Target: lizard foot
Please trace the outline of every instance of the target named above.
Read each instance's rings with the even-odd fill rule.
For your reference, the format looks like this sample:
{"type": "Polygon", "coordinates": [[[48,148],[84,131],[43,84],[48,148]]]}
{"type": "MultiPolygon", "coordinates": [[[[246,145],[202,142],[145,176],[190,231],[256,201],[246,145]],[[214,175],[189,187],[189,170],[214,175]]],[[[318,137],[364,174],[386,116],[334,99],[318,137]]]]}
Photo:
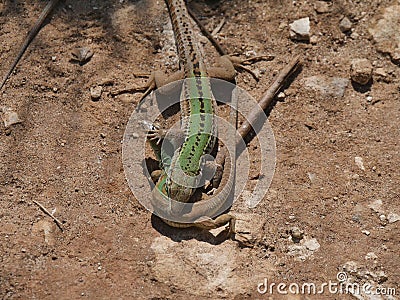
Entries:
{"type": "Polygon", "coordinates": [[[159,145],[163,139],[164,139],[166,134],[165,130],[159,128],[158,126],[154,125],[153,124],[153,128],[148,131],[147,134],[147,139],[152,142],[155,142],[157,146],[158,145],[159,145]]]}
{"type": "Polygon", "coordinates": [[[260,61],[270,61],[274,59],[274,56],[268,55],[263,55],[259,56],[255,56],[250,58],[245,59],[241,59],[238,57],[233,56],[229,56],[229,59],[232,63],[235,69],[239,70],[243,70],[247,72],[252,75],[252,76],[256,81],[260,81],[258,77],[253,71],[246,67],[246,66],[254,63],[260,61]]]}

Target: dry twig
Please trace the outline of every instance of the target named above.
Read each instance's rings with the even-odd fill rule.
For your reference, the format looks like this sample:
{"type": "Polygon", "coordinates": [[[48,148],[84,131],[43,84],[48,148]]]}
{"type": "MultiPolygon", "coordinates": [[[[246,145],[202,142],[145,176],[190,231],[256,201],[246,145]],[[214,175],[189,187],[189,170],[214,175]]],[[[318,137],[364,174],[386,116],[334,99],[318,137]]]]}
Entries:
{"type": "Polygon", "coordinates": [[[32,200],[33,202],[34,203],[45,213],[52,218],[60,229],[62,232],[63,230],[62,223],[41,204],[38,202],[34,200],[32,200]]]}

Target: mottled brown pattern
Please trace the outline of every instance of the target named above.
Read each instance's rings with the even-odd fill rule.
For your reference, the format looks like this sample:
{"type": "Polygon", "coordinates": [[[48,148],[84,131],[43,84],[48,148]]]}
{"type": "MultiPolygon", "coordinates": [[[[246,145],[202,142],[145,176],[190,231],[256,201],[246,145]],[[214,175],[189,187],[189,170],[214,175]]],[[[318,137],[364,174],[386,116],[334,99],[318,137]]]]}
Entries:
{"type": "Polygon", "coordinates": [[[201,55],[197,45],[199,43],[195,40],[193,31],[190,24],[190,18],[185,5],[184,1],[170,0],[166,0],[171,17],[179,56],[181,63],[184,67],[186,77],[207,77],[207,72],[205,67],[203,64],[201,55]]]}

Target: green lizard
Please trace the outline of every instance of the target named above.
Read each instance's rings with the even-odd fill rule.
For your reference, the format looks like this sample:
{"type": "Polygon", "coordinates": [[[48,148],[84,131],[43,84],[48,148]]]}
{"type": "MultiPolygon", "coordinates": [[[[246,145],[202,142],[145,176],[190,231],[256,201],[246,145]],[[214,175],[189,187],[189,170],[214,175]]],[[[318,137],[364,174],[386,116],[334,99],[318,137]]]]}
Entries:
{"type": "MultiPolygon", "coordinates": [[[[209,76],[232,80],[235,76],[235,68],[229,57],[221,57],[221,67],[206,69],[191,27],[189,14],[183,0],[166,0],[177,45],[178,54],[183,70],[165,80],[157,73],[149,79],[148,90],[145,95],[157,86],[162,86],[167,83],[181,78],[185,78],[180,96],[181,116],[181,129],[184,134],[184,140],[182,145],[176,149],[168,163],[164,161],[163,170],[154,188],[151,202],[157,214],[163,216],[174,216],[183,212],[177,203],[189,203],[198,183],[203,157],[211,151],[215,143],[216,137],[216,101],[211,90],[210,80],[209,76]]],[[[223,190],[210,200],[198,202],[191,204],[191,211],[181,215],[182,222],[175,222],[163,217],[163,221],[173,227],[197,227],[207,229],[214,229],[228,224],[228,235],[232,235],[235,231],[235,217],[229,214],[222,214],[213,219],[209,217],[229,208],[232,203],[227,201],[234,185],[234,167],[230,167],[229,180],[225,184],[223,190]]],[[[154,127],[149,133],[148,138],[153,148],[157,148],[158,141],[162,136],[154,127]]],[[[159,159],[163,160],[160,156],[160,150],[155,150],[159,159]]]]}

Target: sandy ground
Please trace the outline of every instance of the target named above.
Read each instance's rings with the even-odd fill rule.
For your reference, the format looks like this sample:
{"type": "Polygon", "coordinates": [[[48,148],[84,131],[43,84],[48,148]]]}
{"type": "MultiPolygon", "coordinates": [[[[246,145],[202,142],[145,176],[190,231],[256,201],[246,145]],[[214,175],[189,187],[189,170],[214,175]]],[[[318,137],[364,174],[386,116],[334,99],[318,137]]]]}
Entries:
{"type": "MultiPolygon", "coordinates": [[[[0,296],[4,299],[184,299],[188,297],[224,299],[396,299],[400,290],[400,242],[399,173],[400,70],[395,57],[383,52],[392,44],[377,45],[369,29],[376,26],[388,7],[399,3],[395,1],[305,1],[272,0],[256,1],[192,1],[190,5],[210,31],[225,17],[225,24],[216,37],[228,50],[243,57],[266,54],[275,56],[274,60],[257,63],[249,67],[261,78],[258,83],[246,72],[238,73],[237,84],[259,99],[283,67],[296,55],[301,55],[304,67],[269,112],[269,122],[274,132],[276,145],[276,169],[270,189],[255,210],[231,210],[239,217],[238,228],[249,232],[254,242],[253,248],[241,248],[234,240],[217,243],[209,232],[171,229],[149,213],[133,196],[124,177],[121,143],[126,125],[140,98],[141,93],[123,93],[113,97],[113,92],[143,85],[146,80],[135,75],[156,70],[175,71],[178,64],[164,1],[77,1],[67,0],[55,13],[50,23],[40,33],[2,91],[0,103],[3,119],[14,111],[22,122],[6,127],[0,124],[0,197],[0,296]],[[277,285],[281,283],[294,287],[313,282],[319,290],[324,283],[338,283],[338,271],[351,283],[383,287],[382,293],[398,293],[394,296],[376,296],[330,293],[326,288],[322,295],[278,294],[277,285]],[[364,87],[350,82],[351,61],[358,58],[367,58],[373,67],[372,80],[364,87]],[[310,17],[311,43],[294,41],[289,38],[289,23],[304,17],[310,17]],[[81,66],[70,61],[72,49],[85,46],[95,51],[92,60],[81,66]],[[33,201],[41,203],[62,222],[63,232],[33,201]],[[351,22],[351,31],[344,34],[338,24],[345,15],[351,22]],[[101,98],[93,102],[90,88],[102,86],[101,98]]],[[[0,1],[1,46],[1,74],[5,73],[24,37],[44,6],[46,1],[4,1],[0,1]]],[[[217,57],[214,48],[202,39],[209,64],[217,57]]],[[[257,154],[257,148],[253,141],[248,146],[250,153],[257,154]]],[[[256,184],[257,173],[248,179],[256,184]]],[[[255,156],[254,165],[262,158],[255,156]]]]}

